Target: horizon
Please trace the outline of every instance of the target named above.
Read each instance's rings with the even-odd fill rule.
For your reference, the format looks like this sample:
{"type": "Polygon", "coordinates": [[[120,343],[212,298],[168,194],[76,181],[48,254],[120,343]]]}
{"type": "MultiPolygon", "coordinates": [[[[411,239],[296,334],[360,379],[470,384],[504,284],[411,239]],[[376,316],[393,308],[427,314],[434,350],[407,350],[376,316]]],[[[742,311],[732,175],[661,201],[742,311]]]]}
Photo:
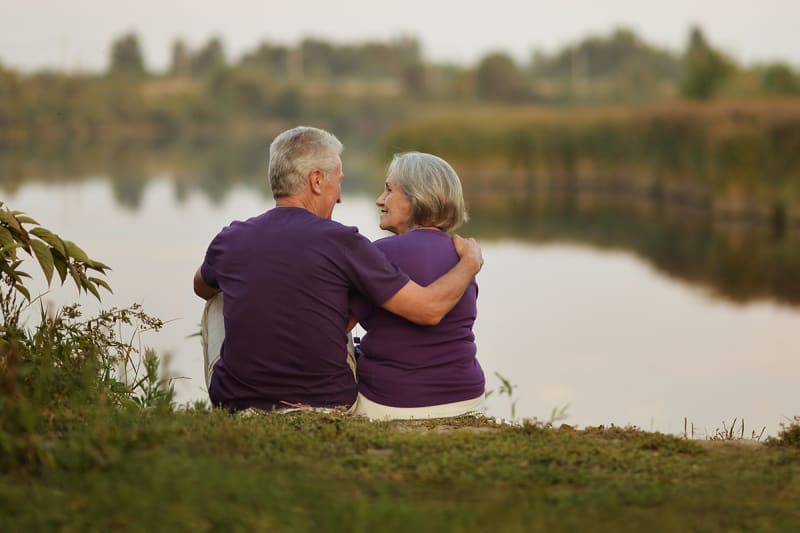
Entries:
{"type": "Polygon", "coordinates": [[[800,3],[787,0],[764,0],[757,5],[731,6],[721,0],[709,0],[698,6],[688,0],[677,0],[669,5],[642,6],[633,0],[609,0],[601,6],[580,0],[569,0],[542,8],[533,3],[521,6],[510,0],[496,0],[489,9],[481,4],[465,12],[462,3],[407,0],[401,10],[389,11],[383,4],[361,0],[349,0],[340,5],[318,5],[312,0],[298,0],[274,10],[254,0],[229,0],[222,11],[210,3],[189,4],[180,0],[165,6],[154,0],[140,0],[135,4],[81,0],[42,8],[41,1],[0,0],[0,64],[26,72],[49,70],[97,72],[107,70],[109,51],[113,40],[131,31],[137,35],[149,71],[164,71],[169,64],[171,43],[182,38],[192,49],[203,45],[210,37],[218,36],[225,45],[227,60],[236,60],[263,42],[292,47],[309,37],[338,45],[372,41],[387,42],[404,36],[418,40],[424,61],[472,66],[489,52],[505,52],[521,64],[528,64],[534,52],[550,54],[590,37],[607,36],[620,27],[633,31],[643,42],[679,54],[685,47],[691,26],[698,25],[712,45],[743,65],[780,61],[800,68],[800,44],[793,21],[800,20],[800,3]]]}

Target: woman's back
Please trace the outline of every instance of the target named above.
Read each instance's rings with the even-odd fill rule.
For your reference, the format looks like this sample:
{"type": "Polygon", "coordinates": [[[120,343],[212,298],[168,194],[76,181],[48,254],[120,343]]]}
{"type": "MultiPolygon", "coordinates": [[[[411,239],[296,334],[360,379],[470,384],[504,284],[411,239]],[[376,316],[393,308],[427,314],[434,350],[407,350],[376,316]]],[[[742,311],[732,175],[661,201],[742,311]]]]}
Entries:
{"type": "MultiPolygon", "coordinates": [[[[354,296],[351,303],[352,310],[367,331],[361,345],[362,354],[358,362],[359,392],[373,402],[394,407],[419,407],[451,403],[480,397],[484,391],[484,374],[476,358],[476,349],[472,329],[476,315],[477,285],[473,282],[458,303],[437,326],[419,326],[354,296]]],[[[439,230],[417,229],[403,234],[379,240],[376,244],[386,256],[420,285],[428,285],[450,269],[459,261],[449,234],[439,230]]]]}

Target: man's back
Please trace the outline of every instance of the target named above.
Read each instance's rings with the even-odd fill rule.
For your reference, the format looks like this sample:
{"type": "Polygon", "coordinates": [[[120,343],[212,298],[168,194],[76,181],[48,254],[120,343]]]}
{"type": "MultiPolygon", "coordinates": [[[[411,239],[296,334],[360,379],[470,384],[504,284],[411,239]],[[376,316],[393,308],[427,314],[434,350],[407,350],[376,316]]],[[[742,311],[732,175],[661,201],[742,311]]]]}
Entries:
{"type": "Polygon", "coordinates": [[[317,216],[302,208],[279,207],[243,222],[235,222],[221,231],[209,247],[201,269],[203,277],[208,283],[221,289],[225,295],[224,312],[226,337],[220,362],[215,367],[209,391],[212,402],[240,409],[251,407],[269,409],[295,403],[329,407],[352,404],[356,396],[356,384],[346,360],[346,325],[348,317],[348,292],[355,289],[380,305],[407,282],[408,278],[387,261],[357,230],[317,216]]]}

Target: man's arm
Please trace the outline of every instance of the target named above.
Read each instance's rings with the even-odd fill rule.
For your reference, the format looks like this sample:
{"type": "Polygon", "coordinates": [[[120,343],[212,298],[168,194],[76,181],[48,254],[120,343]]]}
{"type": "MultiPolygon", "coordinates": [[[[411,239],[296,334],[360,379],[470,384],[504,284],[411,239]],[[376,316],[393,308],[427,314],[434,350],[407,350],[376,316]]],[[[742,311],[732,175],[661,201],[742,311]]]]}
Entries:
{"type": "Polygon", "coordinates": [[[195,273],[193,285],[194,287],[194,292],[200,297],[206,300],[208,300],[221,291],[220,289],[209,286],[205,281],[202,276],[200,267],[195,273]]]}
{"type": "Polygon", "coordinates": [[[483,264],[483,260],[480,248],[474,239],[465,239],[455,235],[453,239],[456,250],[461,259],[450,271],[428,286],[423,287],[411,280],[382,305],[383,308],[412,322],[422,325],[436,325],[458,302],[474,277],[480,270],[483,264]]]}

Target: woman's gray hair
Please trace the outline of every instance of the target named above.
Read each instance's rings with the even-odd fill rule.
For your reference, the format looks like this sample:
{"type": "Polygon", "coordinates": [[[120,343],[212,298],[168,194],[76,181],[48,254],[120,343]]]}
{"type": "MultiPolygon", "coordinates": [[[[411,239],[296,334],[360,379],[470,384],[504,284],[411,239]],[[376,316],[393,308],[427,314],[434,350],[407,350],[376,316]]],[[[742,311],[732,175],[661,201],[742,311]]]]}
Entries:
{"type": "Polygon", "coordinates": [[[307,176],[316,167],[326,173],[335,171],[340,163],[340,157],[343,147],[342,143],[332,134],[318,128],[299,126],[279,134],[270,145],[268,173],[271,189],[275,198],[298,194],[303,190],[307,176]]]}
{"type": "Polygon", "coordinates": [[[409,198],[412,208],[410,226],[417,225],[435,227],[450,233],[468,220],[460,179],[454,169],[444,160],[432,154],[417,152],[396,153],[386,173],[392,180],[394,186],[398,188],[409,198]]]}

